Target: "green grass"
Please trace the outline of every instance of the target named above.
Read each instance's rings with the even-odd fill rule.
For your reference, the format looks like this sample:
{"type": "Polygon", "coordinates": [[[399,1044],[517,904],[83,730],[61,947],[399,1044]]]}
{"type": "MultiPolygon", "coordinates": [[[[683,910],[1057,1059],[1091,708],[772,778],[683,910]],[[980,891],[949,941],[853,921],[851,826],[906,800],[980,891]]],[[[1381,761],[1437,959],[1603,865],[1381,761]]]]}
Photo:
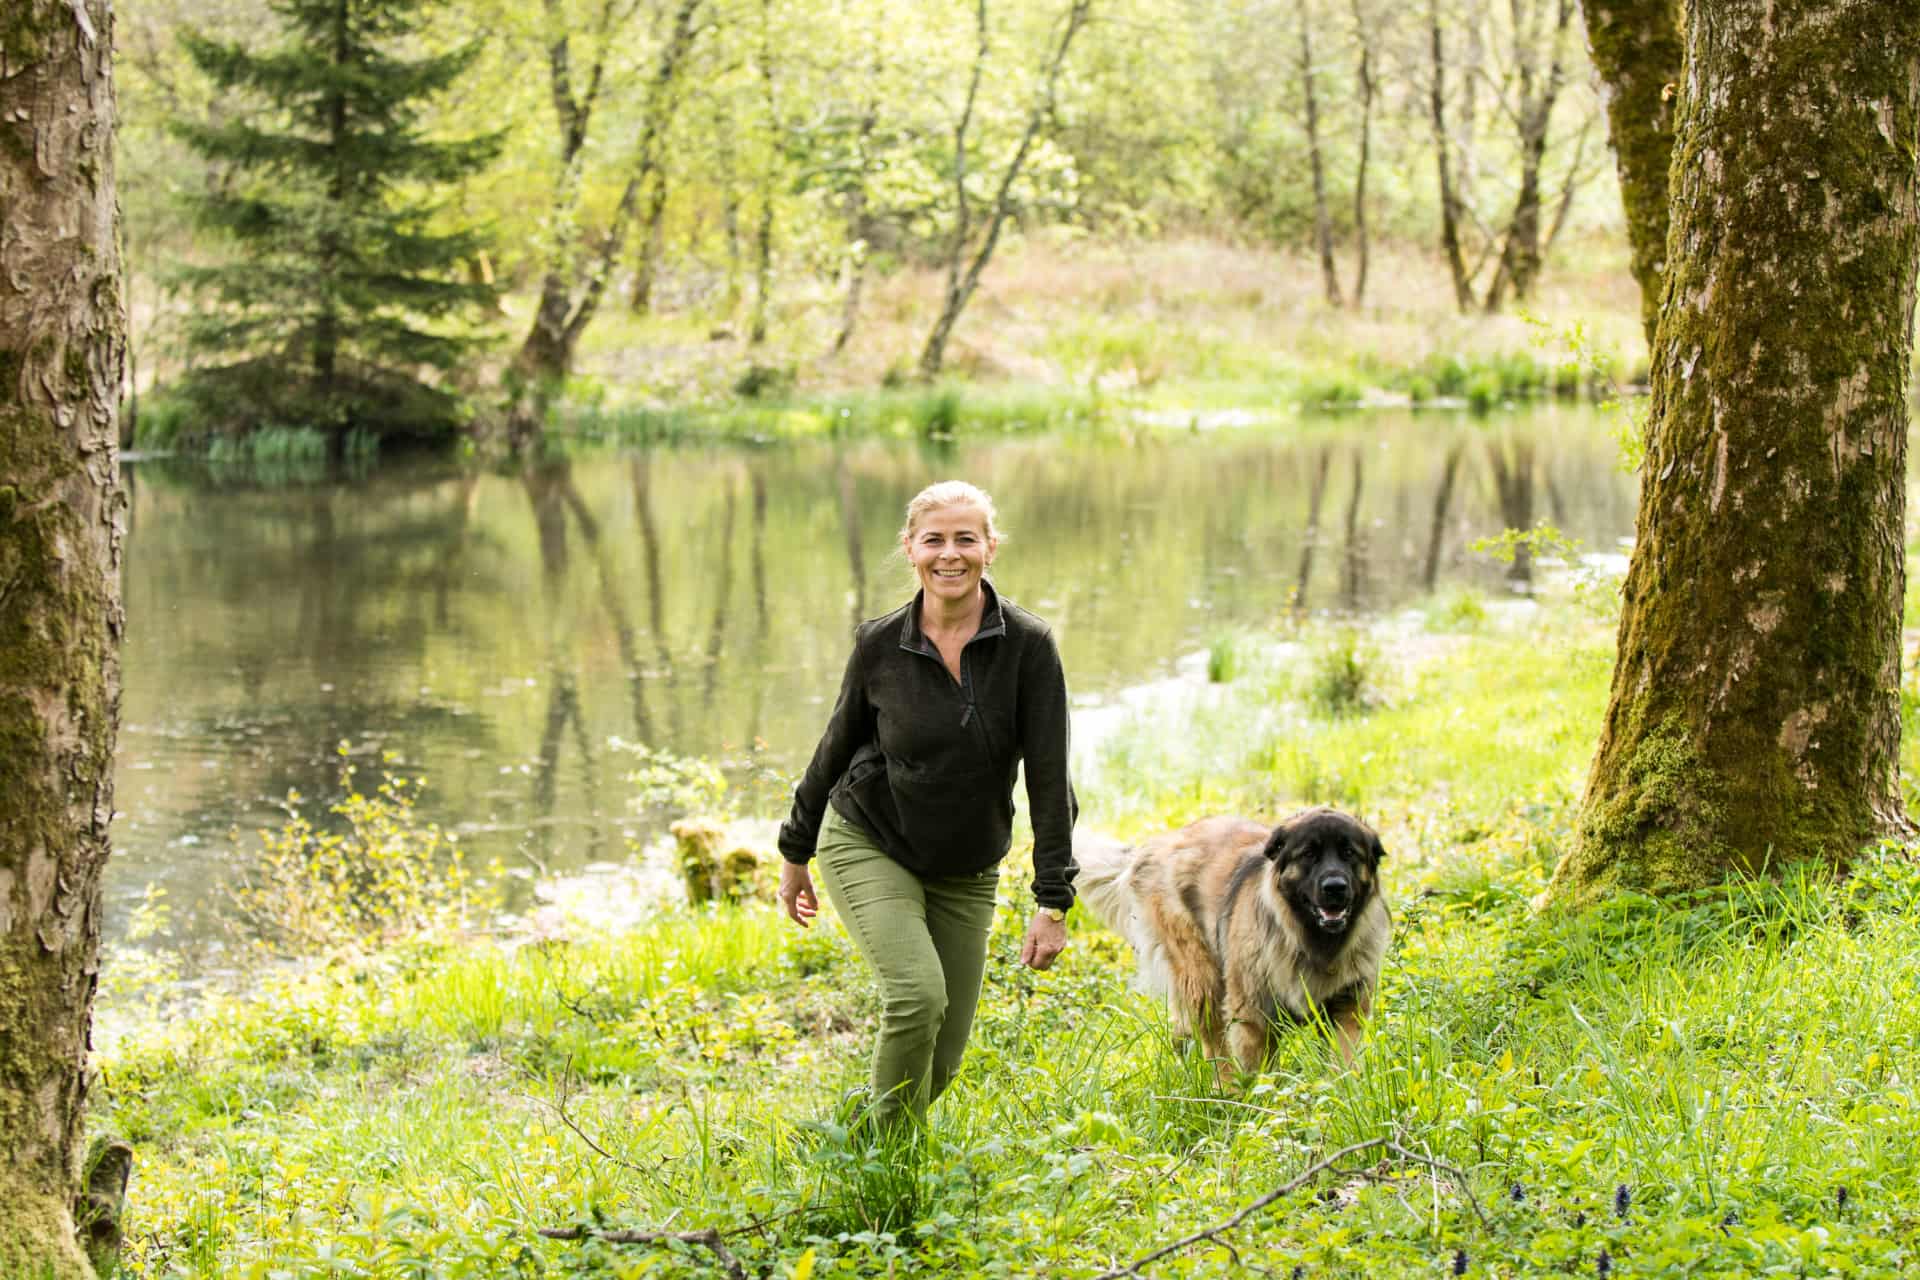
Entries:
{"type": "Polygon", "coordinates": [[[1920,1223],[1920,1007],[1920,869],[1902,853],[1876,853],[1842,886],[1811,876],[1735,884],[1675,904],[1620,897],[1580,917],[1533,916],[1528,905],[1564,844],[1608,681],[1610,626],[1564,604],[1539,611],[1483,611],[1469,632],[1378,631],[1375,702],[1333,717],[1308,694],[1316,644],[1237,644],[1243,672],[1174,725],[1147,712],[1100,746],[1100,782],[1083,793],[1083,822],[1128,836],[1222,809],[1272,814],[1317,797],[1356,806],[1382,829],[1397,929],[1368,1046],[1349,1071],[1310,1033],[1291,1038],[1265,1073],[1228,1092],[1128,985],[1125,946],[1075,913],[1072,946],[1050,974],[1017,966],[1023,887],[1010,875],[966,1069],[917,1147],[871,1150],[835,1123],[839,1098],[861,1078],[877,1006],[868,978],[836,925],[801,933],[761,905],[667,914],[632,934],[527,944],[420,945],[264,979],[171,1025],[131,1035],[105,1060],[93,1121],[136,1142],[130,1266],[134,1276],[714,1275],[706,1248],[543,1240],[539,1226],[718,1228],[751,1275],[1093,1275],[1230,1214],[1347,1144],[1385,1137],[1446,1169],[1374,1151],[1347,1161],[1230,1233],[1148,1269],[1151,1275],[1301,1274],[1307,1276],[1437,1276],[1462,1252],[1470,1276],[1593,1274],[1603,1249],[1615,1275],[1898,1275],[1911,1271],[1920,1223]]]}

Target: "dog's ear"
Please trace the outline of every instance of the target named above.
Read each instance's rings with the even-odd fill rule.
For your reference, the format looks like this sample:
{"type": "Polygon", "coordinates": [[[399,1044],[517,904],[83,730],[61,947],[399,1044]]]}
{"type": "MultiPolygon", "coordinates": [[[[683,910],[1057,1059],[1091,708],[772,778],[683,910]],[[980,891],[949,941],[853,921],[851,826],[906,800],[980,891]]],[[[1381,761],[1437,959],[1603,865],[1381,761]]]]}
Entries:
{"type": "Polygon", "coordinates": [[[1290,851],[1289,842],[1292,823],[1282,823],[1274,828],[1262,851],[1262,855],[1269,861],[1277,865],[1283,863],[1290,851]]]}
{"type": "Polygon", "coordinates": [[[1377,834],[1370,830],[1367,834],[1367,851],[1371,864],[1377,868],[1380,863],[1386,856],[1386,852],[1377,834]]]}

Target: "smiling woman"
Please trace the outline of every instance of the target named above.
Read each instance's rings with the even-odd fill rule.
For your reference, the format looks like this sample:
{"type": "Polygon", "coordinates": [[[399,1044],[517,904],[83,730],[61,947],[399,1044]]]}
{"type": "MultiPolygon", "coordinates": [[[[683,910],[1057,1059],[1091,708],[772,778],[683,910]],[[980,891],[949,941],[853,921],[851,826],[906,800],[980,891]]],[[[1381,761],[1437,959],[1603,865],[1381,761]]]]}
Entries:
{"type": "Polygon", "coordinates": [[[921,588],[905,607],[859,626],[838,700],[781,830],[781,902],[794,922],[806,927],[819,908],[808,865],[816,857],[836,909],[882,986],[883,1014],[872,1066],[870,1116],[878,1122],[920,1116],[951,1080],[961,1060],[977,1004],[1001,861],[1010,846],[1015,775],[1024,758],[1033,831],[1036,911],[1023,944],[1021,961],[1037,971],[1048,968],[1065,945],[1064,914],[1073,901],[1070,841],[1076,806],[1067,770],[1068,712],[1064,675],[1052,634],[1040,619],[1000,596],[985,576],[1000,543],[991,499],[974,485],[950,480],[925,489],[909,503],[901,544],[921,588]]]}

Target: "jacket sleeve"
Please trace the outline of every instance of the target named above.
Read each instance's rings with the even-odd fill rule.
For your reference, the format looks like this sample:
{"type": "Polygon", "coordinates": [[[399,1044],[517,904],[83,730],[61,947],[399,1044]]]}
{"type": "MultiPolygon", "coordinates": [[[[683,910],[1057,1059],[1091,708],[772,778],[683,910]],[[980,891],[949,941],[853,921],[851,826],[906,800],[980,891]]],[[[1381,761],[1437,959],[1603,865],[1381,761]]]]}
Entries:
{"type": "Polygon", "coordinates": [[[1069,708],[1064,669],[1051,631],[1044,632],[1027,648],[1020,680],[1018,718],[1031,824],[1034,835],[1034,896],[1040,906],[1069,908],[1074,900],[1072,881],[1078,869],[1072,859],[1072,828],[1077,817],[1077,802],[1069,776],[1069,708]]]}
{"type": "Polygon", "coordinates": [[[803,865],[814,856],[816,842],[831,790],[845,772],[857,749],[872,738],[873,726],[857,636],[828,725],[795,791],[790,815],[780,826],[777,843],[783,859],[803,865]]]}

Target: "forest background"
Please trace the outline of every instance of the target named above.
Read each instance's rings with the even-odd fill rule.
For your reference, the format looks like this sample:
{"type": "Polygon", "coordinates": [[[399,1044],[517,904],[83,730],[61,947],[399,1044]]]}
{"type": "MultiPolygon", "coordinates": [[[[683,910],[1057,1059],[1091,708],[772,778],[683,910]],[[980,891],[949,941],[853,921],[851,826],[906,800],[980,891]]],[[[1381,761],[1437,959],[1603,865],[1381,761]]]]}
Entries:
{"type": "MultiPolygon", "coordinates": [[[[1414,398],[1472,393],[1483,404],[1536,386],[1493,360],[1543,346],[1517,314],[1538,317],[1625,381],[1645,376],[1607,128],[1572,0],[1404,7],[1367,1],[1219,6],[1151,0],[1085,5],[553,0],[537,5],[478,1],[423,8],[399,56],[471,52],[473,61],[447,92],[418,104],[425,136],[494,142],[492,163],[447,185],[399,184],[395,196],[428,201],[437,231],[478,236],[461,270],[501,294],[453,328],[486,341],[485,354],[431,379],[466,396],[464,424],[484,431],[515,411],[545,427],[551,405],[596,413],[876,388],[949,377],[1207,405],[1261,399],[1346,405],[1380,388],[1414,398]]],[[[235,257],[235,245],[195,209],[274,175],[188,145],[193,132],[282,127],[286,111],[260,94],[217,91],[181,38],[188,31],[262,51],[283,41],[280,21],[260,2],[155,0],[122,21],[121,185],[131,269],[133,386],[148,393],[231,355],[189,333],[212,309],[191,274],[235,257]]],[[[123,428],[143,448],[212,440],[220,432],[319,425],[217,414],[149,394],[123,428]]]]}

